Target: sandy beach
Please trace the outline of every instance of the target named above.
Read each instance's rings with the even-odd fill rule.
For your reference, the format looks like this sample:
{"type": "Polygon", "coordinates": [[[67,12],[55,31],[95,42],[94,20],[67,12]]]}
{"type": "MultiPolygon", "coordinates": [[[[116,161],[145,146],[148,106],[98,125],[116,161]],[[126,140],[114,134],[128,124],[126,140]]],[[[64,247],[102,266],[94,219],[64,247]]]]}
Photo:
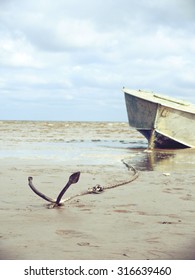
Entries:
{"type": "MultiPolygon", "coordinates": [[[[69,164],[65,161],[47,159],[42,156],[39,158],[35,157],[15,155],[7,157],[3,155],[0,162],[0,181],[1,191],[0,214],[0,258],[19,260],[42,259],[93,260],[100,259],[115,260],[148,259],[155,260],[166,259],[170,260],[181,259],[195,259],[195,195],[194,150],[164,153],[156,152],[148,153],[147,151],[134,149],[134,153],[124,148],[119,151],[113,148],[113,159],[110,152],[101,160],[106,162],[96,164],[99,149],[93,154],[88,155],[88,164],[75,160],[69,164]],[[115,188],[107,190],[100,194],[92,194],[78,197],[66,202],[62,208],[47,209],[47,202],[34,194],[28,185],[28,177],[32,175],[34,184],[40,191],[51,197],[56,198],[72,173],[77,171],[81,172],[80,181],[76,184],[71,186],[64,196],[68,197],[86,190],[98,184],[106,187],[126,180],[133,175],[120,160],[128,151],[129,163],[134,165],[139,172],[139,177],[131,183],[115,188]]],[[[11,145],[6,150],[13,149],[17,150],[19,146],[11,145]]],[[[29,137],[20,147],[30,141],[29,137]]],[[[20,139],[15,136],[14,144],[20,139]]],[[[120,134],[121,138],[128,139],[124,135],[120,134]]],[[[93,139],[97,139],[96,134],[93,139]]]]}
{"type": "Polygon", "coordinates": [[[68,179],[69,175],[76,171],[81,171],[80,182],[70,187],[65,196],[73,195],[97,184],[107,185],[125,180],[132,174],[121,164],[120,170],[109,166],[75,166],[54,166],[46,164],[34,165],[27,162],[8,162],[1,163],[1,183],[4,187],[1,191],[1,220],[0,239],[1,249],[0,253],[1,259],[139,259],[195,259],[195,253],[195,221],[195,205],[194,201],[195,193],[194,185],[195,173],[175,172],[169,174],[156,171],[140,171],[139,176],[134,182],[113,189],[107,190],[101,194],[92,194],[76,198],[67,202],[62,208],[47,209],[47,203],[32,192],[27,184],[27,176],[32,175],[34,179],[34,184],[44,193],[55,198],[68,179]]]}

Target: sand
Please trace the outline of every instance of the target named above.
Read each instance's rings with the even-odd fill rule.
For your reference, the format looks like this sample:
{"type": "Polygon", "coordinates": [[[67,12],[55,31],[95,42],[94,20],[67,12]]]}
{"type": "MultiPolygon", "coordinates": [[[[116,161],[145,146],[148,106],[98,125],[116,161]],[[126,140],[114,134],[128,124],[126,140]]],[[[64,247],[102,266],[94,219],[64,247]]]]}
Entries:
{"type": "Polygon", "coordinates": [[[162,259],[195,259],[195,174],[192,170],[187,172],[183,170],[167,172],[159,171],[140,171],[139,176],[134,182],[106,191],[101,194],[92,194],[76,198],[68,202],[61,208],[47,209],[47,202],[35,195],[28,186],[27,181],[28,176],[33,176],[35,186],[47,195],[55,198],[67,181],[70,175],[76,171],[81,171],[81,176],[79,182],[69,188],[65,196],[71,196],[97,184],[106,186],[127,179],[132,175],[123,164],[119,165],[86,165],[70,166],[62,164],[52,164],[52,162],[5,159],[0,165],[1,200],[0,205],[0,258],[5,259],[26,260],[35,259],[66,259],[70,260],[123,259],[157,260],[162,259]]]}

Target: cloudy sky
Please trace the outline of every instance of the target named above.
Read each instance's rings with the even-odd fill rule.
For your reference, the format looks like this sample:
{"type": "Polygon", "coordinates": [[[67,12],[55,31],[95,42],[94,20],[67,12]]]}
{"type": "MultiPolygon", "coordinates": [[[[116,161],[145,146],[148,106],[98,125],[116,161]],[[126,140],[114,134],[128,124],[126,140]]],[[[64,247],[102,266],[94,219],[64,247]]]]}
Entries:
{"type": "Polygon", "coordinates": [[[127,117],[123,94],[121,90],[123,86],[133,89],[146,89],[195,102],[195,0],[189,0],[35,0],[31,1],[21,0],[0,0],[0,102],[1,106],[0,119],[39,120],[127,121],[127,117]]]}

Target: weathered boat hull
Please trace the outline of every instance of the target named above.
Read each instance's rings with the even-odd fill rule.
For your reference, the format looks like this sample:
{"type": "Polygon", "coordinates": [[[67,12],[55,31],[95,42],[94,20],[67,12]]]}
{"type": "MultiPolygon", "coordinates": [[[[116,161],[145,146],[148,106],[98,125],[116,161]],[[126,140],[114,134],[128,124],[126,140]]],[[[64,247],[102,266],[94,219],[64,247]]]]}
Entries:
{"type": "Polygon", "coordinates": [[[142,91],[131,91],[127,89],[123,89],[125,96],[129,125],[136,128],[137,130],[145,136],[149,144],[149,148],[172,148],[180,148],[195,147],[195,109],[191,104],[175,100],[159,95],[142,91]]]}

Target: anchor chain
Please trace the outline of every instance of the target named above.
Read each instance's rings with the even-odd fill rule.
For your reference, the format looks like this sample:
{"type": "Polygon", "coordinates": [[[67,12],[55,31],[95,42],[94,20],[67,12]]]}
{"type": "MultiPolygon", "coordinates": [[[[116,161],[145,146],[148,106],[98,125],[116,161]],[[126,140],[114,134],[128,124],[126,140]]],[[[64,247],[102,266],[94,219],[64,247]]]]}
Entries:
{"type": "Polygon", "coordinates": [[[98,183],[97,185],[93,187],[88,189],[88,190],[76,195],[69,197],[63,201],[63,203],[73,199],[74,198],[81,196],[83,196],[89,194],[99,194],[106,190],[118,187],[129,183],[137,179],[139,175],[139,173],[133,166],[126,163],[124,159],[123,158],[122,162],[127,168],[130,172],[130,170],[133,171],[133,176],[129,179],[125,181],[121,182],[118,183],[113,185],[113,184],[106,187],[100,186],[98,183]]]}

